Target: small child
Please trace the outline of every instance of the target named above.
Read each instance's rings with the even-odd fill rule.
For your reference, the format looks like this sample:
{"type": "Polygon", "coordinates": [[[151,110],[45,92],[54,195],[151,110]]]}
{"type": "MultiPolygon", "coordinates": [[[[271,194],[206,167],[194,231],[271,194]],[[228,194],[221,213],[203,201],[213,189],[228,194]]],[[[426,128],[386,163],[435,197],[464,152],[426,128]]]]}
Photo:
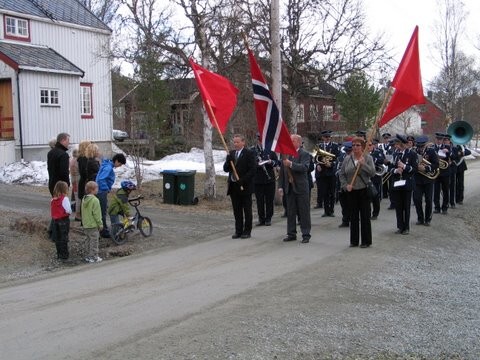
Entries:
{"type": "Polygon", "coordinates": [[[111,202],[108,208],[108,213],[110,217],[111,224],[119,223],[119,215],[126,217],[130,217],[130,207],[128,203],[128,198],[131,191],[136,190],[136,186],[133,182],[128,180],[123,180],[120,185],[120,188],[113,197],[111,202]]]}
{"type": "Polygon", "coordinates": [[[51,201],[52,232],[52,240],[56,243],[57,258],[62,261],[67,261],[69,258],[68,239],[70,223],[69,216],[72,212],[71,205],[68,195],[69,185],[64,181],[58,181],[55,185],[53,191],[53,197],[51,201]]]}
{"type": "Polygon", "coordinates": [[[94,181],[88,181],[85,186],[85,195],[81,204],[82,224],[84,232],[86,236],[86,249],[88,253],[87,257],[84,260],[89,263],[101,262],[103,259],[98,256],[99,250],[99,231],[103,230],[103,226],[100,203],[96,195],[98,192],[98,184],[94,181]]]}

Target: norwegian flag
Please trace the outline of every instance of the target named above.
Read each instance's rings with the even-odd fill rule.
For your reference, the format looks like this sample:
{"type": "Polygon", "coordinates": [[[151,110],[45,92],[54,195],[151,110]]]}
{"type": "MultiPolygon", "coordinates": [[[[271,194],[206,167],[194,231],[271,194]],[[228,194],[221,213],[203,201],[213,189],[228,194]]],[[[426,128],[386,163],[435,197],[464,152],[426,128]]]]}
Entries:
{"type": "Polygon", "coordinates": [[[249,58],[251,70],[252,82],[257,121],[259,132],[261,136],[263,148],[267,151],[274,151],[278,153],[289,155],[296,156],[297,152],[292,142],[287,128],[280,115],[278,108],[274,101],[271,93],[252,52],[248,49],[249,58]]]}

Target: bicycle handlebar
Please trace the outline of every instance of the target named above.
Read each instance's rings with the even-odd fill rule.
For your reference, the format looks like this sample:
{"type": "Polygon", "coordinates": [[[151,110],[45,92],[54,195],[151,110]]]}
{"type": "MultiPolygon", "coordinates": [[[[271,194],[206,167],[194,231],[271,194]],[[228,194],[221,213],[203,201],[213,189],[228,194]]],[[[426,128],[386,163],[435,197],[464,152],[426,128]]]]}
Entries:
{"type": "Polygon", "coordinates": [[[138,196],[131,198],[128,199],[129,204],[130,203],[134,202],[132,203],[137,203],[137,205],[139,204],[141,199],[144,199],[144,196],[142,195],[138,195],[138,196]]]}

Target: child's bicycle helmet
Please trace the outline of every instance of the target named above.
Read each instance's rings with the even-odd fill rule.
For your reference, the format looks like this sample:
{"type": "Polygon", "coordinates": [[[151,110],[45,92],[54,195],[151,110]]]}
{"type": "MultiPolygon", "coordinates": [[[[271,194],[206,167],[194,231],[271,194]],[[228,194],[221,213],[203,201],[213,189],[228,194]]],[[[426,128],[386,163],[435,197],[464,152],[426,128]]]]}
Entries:
{"type": "Polygon", "coordinates": [[[122,180],[120,185],[122,189],[132,191],[132,190],[136,190],[136,186],[133,182],[128,180],[124,180],[123,182],[122,180]]]}

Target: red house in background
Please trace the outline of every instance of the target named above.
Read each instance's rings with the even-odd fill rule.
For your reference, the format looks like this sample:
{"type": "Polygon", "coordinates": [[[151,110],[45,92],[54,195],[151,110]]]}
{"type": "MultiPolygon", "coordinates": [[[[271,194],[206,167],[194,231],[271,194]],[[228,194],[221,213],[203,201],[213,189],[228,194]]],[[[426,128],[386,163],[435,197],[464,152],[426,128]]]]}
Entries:
{"type": "Polygon", "coordinates": [[[446,115],[445,111],[436,104],[432,99],[432,94],[433,93],[429,92],[427,97],[425,97],[426,103],[420,106],[421,127],[423,131],[423,134],[429,136],[432,140],[435,132],[445,132],[448,125],[446,123],[446,115]]]}

